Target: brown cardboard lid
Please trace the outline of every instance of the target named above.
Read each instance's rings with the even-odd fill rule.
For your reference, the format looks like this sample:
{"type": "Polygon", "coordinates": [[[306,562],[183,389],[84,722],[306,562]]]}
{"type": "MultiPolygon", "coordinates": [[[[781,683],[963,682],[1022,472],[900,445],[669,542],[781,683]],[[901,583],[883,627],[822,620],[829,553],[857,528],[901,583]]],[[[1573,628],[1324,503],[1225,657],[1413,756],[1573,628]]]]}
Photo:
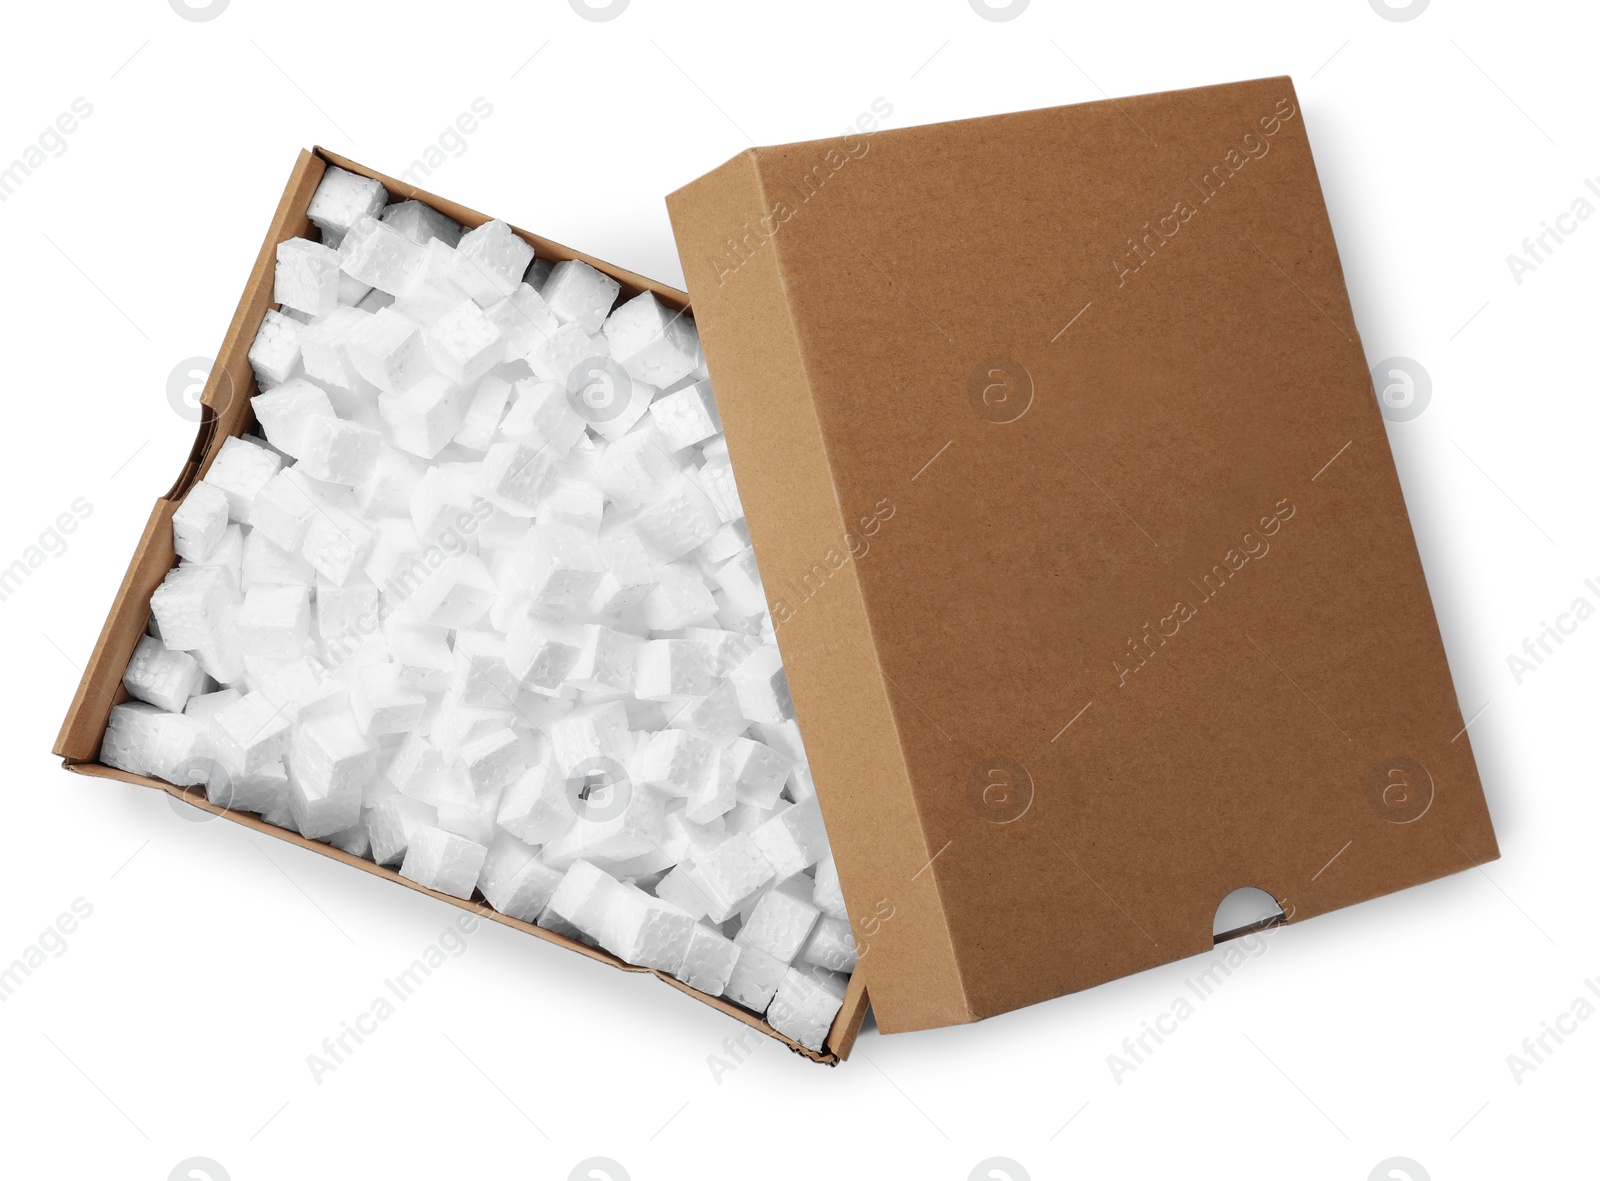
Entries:
{"type": "Polygon", "coordinates": [[[1346,291],[1298,100],[1289,78],[1271,79],[748,151],[669,197],[670,212],[879,1026],[887,1032],[975,1020],[1212,948],[1216,907],[1236,887],[1262,887],[1296,921],[1496,858],[1493,833],[1346,291]]]}

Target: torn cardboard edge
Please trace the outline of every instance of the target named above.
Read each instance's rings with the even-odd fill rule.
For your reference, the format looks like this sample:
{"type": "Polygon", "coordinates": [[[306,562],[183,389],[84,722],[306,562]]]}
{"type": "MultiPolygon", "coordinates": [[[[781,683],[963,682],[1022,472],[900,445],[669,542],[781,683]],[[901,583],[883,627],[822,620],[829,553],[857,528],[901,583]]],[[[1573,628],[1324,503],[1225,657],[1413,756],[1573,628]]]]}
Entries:
{"type": "MultiPolygon", "coordinates": [[[[242,434],[254,421],[248,399],[256,384],[247,354],[272,300],[277,243],[312,231],[305,211],[329,164],[382,183],[391,195],[422,202],[472,229],[492,218],[385,175],[317,146],[298,158],[202,394],[200,422],[194,446],[171,489],[155,504],[52,749],[69,771],[154,788],[208,812],[418,891],[467,911],[630,972],[647,973],[781,1043],[812,1061],[832,1066],[847,1057],[860,1030],[869,1002],[864,971],[854,971],[822,1052],[810,1050],[775,1030],[764,1019],[722,998],[709,996],[660,971],[631,965],[599,949],[501,914],[486,904],[438,893],[402,877],[395,869],[374,864],[335,847],[266,823],[258,816],[212,805],[201,793],[96,763],[112,707],[128,699],[121,677],[148,621],[150,596],[176,563],[170,519],[184,496],[209,467],[225,438],[242,434]]],[[[647,290],[674,309],[689,309],[687,294],[513,226],[540,259],[583,261],[622,284],[622,300],[647,290]]]]}

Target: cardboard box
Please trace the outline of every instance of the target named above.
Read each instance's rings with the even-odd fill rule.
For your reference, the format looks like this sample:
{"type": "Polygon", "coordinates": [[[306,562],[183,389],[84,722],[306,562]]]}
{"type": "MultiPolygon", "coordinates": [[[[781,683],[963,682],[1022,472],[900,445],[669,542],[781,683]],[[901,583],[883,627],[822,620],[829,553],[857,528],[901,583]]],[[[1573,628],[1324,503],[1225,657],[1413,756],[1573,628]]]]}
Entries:
{"type": "MultiPolygon", "coordinates": [[[[848,1053],[867,1008],[864,977],[855,976],[823,1051],[815,1052],[778,1033],[760,1017],[728,1001],[695,991],[667,974],[625,963],[603,950],[508,917],[481,902],[469,902],[428,890],[390,869],[266,823],[254,814],[228,811],[210,804],[201,788],[185,789],[97,763],[101,741],[112,707],[129,698],[120,681],[133,649],[149,621],[149,597],[175,563],[170,519],[189,488],[203,476],[225,438],[249,431],[255,424],[249,399],[257,390],[247,354],[267,310],[272,307],[276,244],[286,238],[317,235],[305,215],[309,202],[329,163],[381,181],[393,197],[421,200],[470,228],[489,220],[487,216],[438,197],[317,147],[298,159],[202,395],[202,421],[190,457],[170,491],[156,503],[54,746],[67,768],[82,774],[155,787],[212,813],[430,895],[445,902],[628,971],[648,973],[772,1037],[812,1060],[834,1065],[848,1053]]],[[[647,290],[674,309],[688,306],[685,294],[536,235],[518,230],[541,260],[581,259],[620,282],[622,300],[647,290]]]]}
{"type": "MultiPolygon", "coordinates": [[[[1346,293],[1297,98],[1287,77],[750,151],[669,197],[669,208],[862,959],[819,1062],[846,1056],[870,1000],[886,1033],[980,1019],[1213,948],[1217,905],[1237,887],[1265,888],[1292,922],[1492,860],[1498,853],[1346,293]]],[[[170,513],[225,437],[249,425],[247,347],[270,300],[272,245],[305,229],[304,208],[326,162],[377,175],[321,150],[300,160],[206,391],[207,415],[186,471],[153,515],[55,748],[73,770],[185,793],[93,762],[151,592],[171,565],[170,513]]],[[[400,882],[396,874],[240,815],[233,819],[400,882]]],[[[446,896],[444,900],[614,964],[609,955],[446,896]]],[[[588,258],[624,284],[682,308],[686,296],[588,258]]],[[[380,176],[387,186],[476,226],[483,217],[380,176]]],[[[526,233],[541,258],[584,257],[526,233]]],[[[760,1019],[723,1001],[700,998],[778,1038],[760,1019]]]]}
{"type": "Polygon", "coordinates": [[[1266,889],[1293,922],[1495,859],[1497,848],[1339,264],[1297,95],[1286,77],[748,151],[668,198],[673,223],[829,833],[853,918],[877,1025],[886,1033],[977,1020],[1211,949],[1218,904],[1237,887],[1266,889]]]}

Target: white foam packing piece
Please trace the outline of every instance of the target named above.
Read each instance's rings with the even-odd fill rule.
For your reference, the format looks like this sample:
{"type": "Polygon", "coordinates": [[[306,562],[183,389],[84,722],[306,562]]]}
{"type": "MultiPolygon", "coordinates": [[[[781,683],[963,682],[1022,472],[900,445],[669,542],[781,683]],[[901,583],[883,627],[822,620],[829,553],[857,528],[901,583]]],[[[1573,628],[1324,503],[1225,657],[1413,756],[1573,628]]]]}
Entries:
{"type": "Polygon", "coordinates": [[[391,868],[413,882],[585,942],[748,1008],[799,1043],[819,1049],[857,956],[694,322],[648,292],[614,306],[621,284],[585,262],[543,260],[501,221],[468,230],[417,200],[390,201],[381,184],[330,166],[313,201],[314,232],[277,246],[274,297],[249,352],[259,388],[251,402],[262,438],[228,437],[172,516],[177,566],[151,597],[152,634],[139,640],[124,677],[132,700],[112,710],[101,759],[124,770],[205,788],[210,800],[391,868]]]}

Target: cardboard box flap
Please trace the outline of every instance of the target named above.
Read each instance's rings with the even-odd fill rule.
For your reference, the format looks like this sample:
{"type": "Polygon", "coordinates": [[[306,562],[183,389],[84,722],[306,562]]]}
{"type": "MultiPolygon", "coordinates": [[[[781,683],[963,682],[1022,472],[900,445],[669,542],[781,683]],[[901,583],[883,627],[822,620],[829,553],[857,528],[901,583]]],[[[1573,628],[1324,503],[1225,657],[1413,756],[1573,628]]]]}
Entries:
{"type": "Polygon", "coordinates": [[[1297,97],[1287,77],[750,151],[669,197],[670,212],[879,1026],[887,1032],[978,1019],[1212,948],[1216,907],[1239,886],[1268,890],[1294,921],[1494,859],[1498,852],[1350,308],[1297,97]]]}

